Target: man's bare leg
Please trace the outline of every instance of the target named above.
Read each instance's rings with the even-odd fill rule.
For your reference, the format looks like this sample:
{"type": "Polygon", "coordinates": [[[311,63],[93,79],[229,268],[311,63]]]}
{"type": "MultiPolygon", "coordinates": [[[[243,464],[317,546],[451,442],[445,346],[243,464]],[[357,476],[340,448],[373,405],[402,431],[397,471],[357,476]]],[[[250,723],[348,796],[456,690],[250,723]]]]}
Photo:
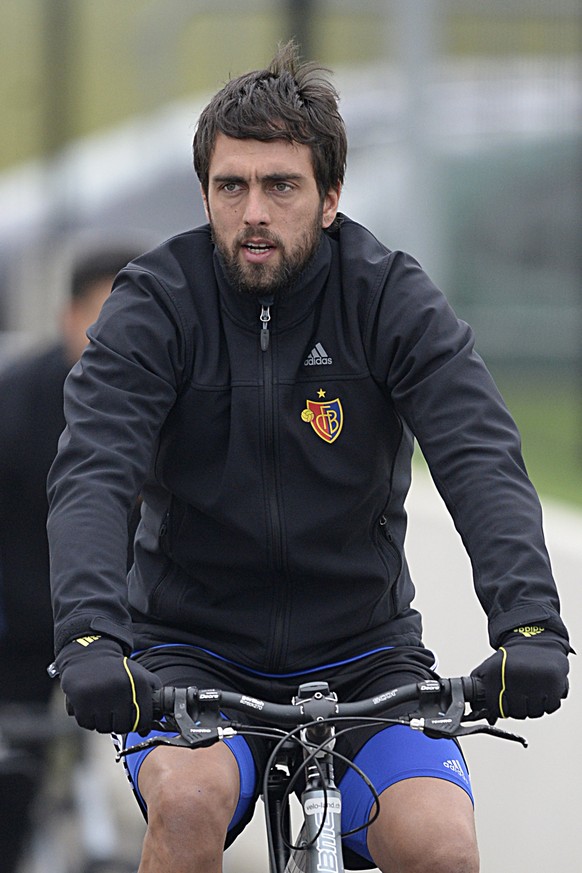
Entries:
{"type": "Polygon", "coordinates": [[[227,829],[237,805],[239,794],[239,772],[235,757],[226,745],[219,743],[211,747],[197,750],[157,746],[144,760],[139,775],[139,788],[148,808],[148,824],[138,873],[221,873],[223,850],[227,829]]]}
{"type": "Polygon", "coordinates": [[[423,777],[404,780],[389,787],[381,795],[380,817],[370,826],[368,833],[368,849],[375,863],[383,873],[479,873],[479,860],[472,802],[464,790],[452,783],[438,778],[423,777]]]}

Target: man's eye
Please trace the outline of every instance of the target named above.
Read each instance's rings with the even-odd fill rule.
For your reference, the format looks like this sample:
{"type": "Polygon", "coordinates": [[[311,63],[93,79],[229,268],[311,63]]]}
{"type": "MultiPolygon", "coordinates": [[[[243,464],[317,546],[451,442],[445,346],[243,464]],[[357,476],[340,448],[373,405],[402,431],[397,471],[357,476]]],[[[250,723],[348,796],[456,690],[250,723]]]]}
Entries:
{"type": "Polygon", "coordinates": [[[223,190],[229,193],[233,193],[239,190],[240,187],[238,183],[232,182],[228,183],[224,183],[223,190]]]}
{"type": "Polygon", "coordinates": [[[291,186],[289,183],[283,182],[279,182],[274,184],[274,190],[279,193],[285,193],[290,190],[291,190],[291,186]]]}

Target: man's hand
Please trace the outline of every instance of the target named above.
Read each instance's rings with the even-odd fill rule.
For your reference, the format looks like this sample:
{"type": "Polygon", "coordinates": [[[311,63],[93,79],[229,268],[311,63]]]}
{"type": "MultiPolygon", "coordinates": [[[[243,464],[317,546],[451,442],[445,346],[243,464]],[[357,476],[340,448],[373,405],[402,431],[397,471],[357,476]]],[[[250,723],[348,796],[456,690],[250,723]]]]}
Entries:
{"type": "Polygon", "coordinates": [[[508,634],[496,652],[473,671],[471,675],[480,678],[485,685],[487,717],[491,724],[498,718],[535,718],[557,710],[568,693],[568,654],[571,650],[566,640],[554,632],[539,626],[531,626],[516,629],[508,634]]]}
{"type": "Polygon", "coordinates": [[[103,733],[150,730],[152,721],[152,691],[162,685],[160,679],[139,664],[126,658],[119,643],[112,639],[88,634],[69,643],[59,653],[56,662],[61,678],[61,686],[79,726],[103,733]]]}

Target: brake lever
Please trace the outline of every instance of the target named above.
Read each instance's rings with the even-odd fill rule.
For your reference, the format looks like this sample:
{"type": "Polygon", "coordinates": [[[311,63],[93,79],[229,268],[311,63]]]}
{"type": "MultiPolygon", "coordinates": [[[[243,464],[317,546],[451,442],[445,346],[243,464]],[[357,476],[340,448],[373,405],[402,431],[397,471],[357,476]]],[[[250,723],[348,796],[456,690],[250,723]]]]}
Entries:
{"type": "MultiPolygon", "coordinates": [[[[466,736],[481,733],[520,743],[525,748],[529,747],[527,739],[521,736],[484,723],[475,723],[470,725],[463,724],[457,727],[454,733],[454,737],[466,736]]],[[[431,719],[419,720],[425,722],[425,724],[416,728],[422,730],[428,736],[432,738],[442,738],[451,736],[450,732],[445,729],[430,726],[431,719]]],[[[411,727],[415,726],[411,722],[411,727]]]]}
{"type": "Polygon", "coordinates": [[[421,689],[420,707],[418,715],[412,717],[408,722],[413,729],[421,730],[428,736],[434,738],[447,738],[465,736],[480,733],[484,733],[500,738],[518,742],[524,746],[528,746],[527,740],[520,736],[484,723],[474,723],[469,725],[462,722],[472,721],[482,716],[483,710],[471,712],[465,715],[465,701],[461,678],[450,679],[449,688],[450,699],[447,707],[436,716],[430,714],[436,695],[437,683],[426,682],[421,689]]]}
{"type": "Polygon", "coordinates": [[[168,746],[185,747],[190,747],[195,744],[188,742],[182,735],[170,736],[157,735],[146,739],[142,742],[126,748],[119,750],[116,755],[116,761],[120,761],[124,757],[130,754],[162,745],[168,746]]]}
{"type": "Polygon", "coordinates": [[[220,693],[212,689],[197,692],[196,699],[191,701],[188,688],[175,688],[173,710],[162,727],[169,732],[176,731],[178,735],[173,737],[161,735],[147,738],[142,742],[120,751],[117,756],[117,760],[132,753],[161,745],[190,748],[211,746],[224,737],[232,734],[229,720],[222,720],[220,714],[220,693]]]}

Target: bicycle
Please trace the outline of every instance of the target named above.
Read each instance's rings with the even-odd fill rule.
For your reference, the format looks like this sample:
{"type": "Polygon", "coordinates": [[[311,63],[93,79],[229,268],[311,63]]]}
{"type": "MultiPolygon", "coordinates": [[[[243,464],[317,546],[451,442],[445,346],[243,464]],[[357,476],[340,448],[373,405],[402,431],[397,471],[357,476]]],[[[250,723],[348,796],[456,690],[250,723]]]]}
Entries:
{"type": "MultiPolygon", "coordinates": [[[[268,846],[270,873],[316,873],[321,869],[344,872],[341,839],[341,795],[334,781],[334,743],[339,731],[356,729],[363,724],[406,725],[433,738],[454,737],[483,733],[527,745],[525,738],[500,729],[480,720],[485,718],[483,684],[475,678],[463,677],[426,681],[405,685],[361,701],[341,704],[325,682],[303,683],[290,704],[276,704],[238,693],[211,689],[165,687],[154,693],[155,727],[176,735],[157,735],[118,752],[118,760],[133,752],[159,745],[203,747],[236,735],[258,735],[276,741],[266,766],[262,786],[268,846]],[[300,799],[304,822],[294,843],[290,838],[290,797],[301,777],[305,783],[300,799]],[[243,723],[224,716],[223,709],[250,715],[253,723],[243,723]],[[415,706],[409,714],[391,718],[386,714],[405,703],[415,706]]],[[[379,797],[368,777],[351,762],[340,756],[346,765],[355,768],[373,794],[375,811],[366,828],[379,813],[379,797]]]]}

